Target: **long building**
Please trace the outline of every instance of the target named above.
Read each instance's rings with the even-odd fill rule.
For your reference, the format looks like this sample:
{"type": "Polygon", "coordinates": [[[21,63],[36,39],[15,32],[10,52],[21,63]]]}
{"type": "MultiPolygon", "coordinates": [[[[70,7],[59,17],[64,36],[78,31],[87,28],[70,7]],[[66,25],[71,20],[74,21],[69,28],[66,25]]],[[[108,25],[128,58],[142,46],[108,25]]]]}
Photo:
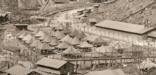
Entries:
{"type": "MultiPolygon", "coordinates": [[[[126,23],[115,21],[107,20],[103,20],[105,21],[100,22],[95,25],[98,30],[103,34],[100,35],[102,35],[113,38],[125,41],[130,42],[136,43],[142,45],[140,44],[145,45],[143,44],[148,45],[149,41],[148,38],[150,38],[150,39],[156,36],[153,36],[153,31],[155,31],[155,27],[147,27],[143,25],[139,25],[135,24],[126,23]]],[[[151,42],[154,43],[156,42],[151,42]]]]}

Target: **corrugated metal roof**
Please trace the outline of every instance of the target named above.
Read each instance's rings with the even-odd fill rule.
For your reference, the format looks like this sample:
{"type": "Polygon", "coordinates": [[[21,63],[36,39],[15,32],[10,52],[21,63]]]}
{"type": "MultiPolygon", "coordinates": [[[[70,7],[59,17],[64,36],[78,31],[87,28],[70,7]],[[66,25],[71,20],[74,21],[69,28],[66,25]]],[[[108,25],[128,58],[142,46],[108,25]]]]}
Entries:
{"type": "Polygon", "coordinates": [[[104,20],[106,21],[103,21],[99,23],[96,24],[97,27],[102,27],[103,28],[116,30],[121,31],[132,33],[141,34],[143,34],[156,28],[151,27],[153,28],[145,28],[144,25],[140,25],[127,23],[115,21],[108,20],[104,20]]]}
{"type": "Polygon", "coordinates": [[[40,60],[35,64],[40,65],[53,68],[58,69],[63,66],[63,65],[67,63],[67,61],[59,60],[47,58],[44,58],[40,60]]]}

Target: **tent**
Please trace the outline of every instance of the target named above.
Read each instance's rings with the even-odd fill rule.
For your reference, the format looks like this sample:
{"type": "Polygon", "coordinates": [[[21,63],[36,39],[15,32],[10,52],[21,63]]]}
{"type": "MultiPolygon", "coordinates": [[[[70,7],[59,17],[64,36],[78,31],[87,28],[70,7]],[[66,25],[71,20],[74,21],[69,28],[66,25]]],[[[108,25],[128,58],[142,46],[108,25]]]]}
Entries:
{"type": "Polygon", "coordinates": [[[18,65],[19,64],[25,67],[25,68],[32,69],[34,67],[33,63],[32,63],[28,61],[18,61],[18,65]]]}
{"type": "Polygon", "coordinates": [[[42,31],[38,31],[36,35],[34,36],[39,37],[44,36],[46,34],[42,31]]]}
{"type": "Polygon", "coordinates": [[[64,52],[63,50],[63,54],[80,54],[81,52],[73,47],[74,46],[72,46],[68,47],[64,52]]]}
{"type": "Polygon", "coordinates": [[[77,30],[73,30],[70,34],[71,36],[75,36],[79,35],[79,31],[77,30]]]}
{"type": "Polygon", "coordinates": [[[22,40],[26,43],[28,44],[31,43],[33,36],[31,34],[27,34],[22,40]]]}
{"type": "Polygon", "coordinates": [[[49,45],[45,43],[40,43],[42,44],[38,45],[38,49],[42,50],[46,50],[53,49],[53,48],[49,46],[49,45]]]}
{"type": "Polygon", "coordinates": [[[12,67],[5,71],[7,73],[13,75],[27,75],[27,73],[31,70],[20,65],[16,65],[12,67]]]}
{"type": "MultiPolygon", "coordinates": [[[[32,30],[32,34],[36,35],[40,30],[40,28],[33,28],[33,26],[31,32],[32,30]]],[[[31,28],[31,27],[30,26],[30,28],[31,28]]]]}
{"type": "Polygon", "coordinates": [[[81,52],[73,47],[72,46],[68,47],[64,52],[63,50],[63,53],[64,56],[73,57],[71,58],[75,57],[73,58],[81,57],[81,52]]]}
{"type": "Polygon", "coordinates": [[[22,39],[26,36],[27,32],[23,31],[21,31],[18,35],[17,33],[17,37],[20,39],[22,39]]]}
{"type": "Polygon", "coordinates": [[[43,40],[43,42],[50,43],[52,38],[53,37],[51,37],[47,35],[43,40]]]}
{"type": "Polygon", "coordinates": [[[73,38],[72,38],[68,35],[65,36],[65,37],[61,39],[62,42],[66,42],[71,44],[71,42],[73,38]]]}
{"type": "Polygon", "coordinates": [[[52,46],[54,46],[58,45],[58,40],[56,38],[52,38],[50,43],[48,43],[52,46]]]}
{"type": "Polygon", "coordinates": [[[78,35],[76,35],[77,38],[82,39],[86,37],[86,34],[85,33],[80,31],[78,35]]]}
{"type": "Polygon", "coordinates": [[[65,35],[64,33],[60,31],[56,31],[55,33],[55,37],[58,39],[61,39],[66,36],[65,35]]]}
{"type": "Polygon", "coordinates": [[[69,34],[71,32],[69,28],[68,29],[67,27],[63,29],[63,33],[65,34],[69,34]]]}
{"type": "Polygon", "coordinates": [[[29,45],[32,47],[37,47],[38,45],[38,44],[42,43],[38,40],[33,40],[31,44],[29,45]]]}
{"type": "Polygon", "coordinates": [[[73,37],[75,38],[71,40],[71,44],[74,45],[79,45],[80,44],[80,40],[76,37],[73,37]]]}
{"type": "Polygon", "coordinates": [[[60,43],[57,47],[57,48],[62,49],[67,49],[70,45],[64,42],[62,43],[60,43]]]}
{"type": "Polygon", "coordinates": [[[7,50],[11,51],[12,52],[16,52],[20,51],[20,46],[19,48],[20,43],[19,40],[15,39],[10,39],[12,40],[3,40],[2,44],[4,49],[7,50]]]}
{"type": "Polygon", "coordinates": [[[25,32],[27,31],[23,30],[18,33],[16,35],[17,38],[21,38],[18,36],[22,35],[25,35],[27,33],[25,32]]]}
{"type": "Polygon", "coordinates": [[[48,38],[48,36],[49,35],[45,34],[43,35],[39,38],[38,39],[42,41],[46,38],[48,38]]]}
{"type": "Polygon", "coordinates": [[[87,42],[81,42],[79,46],[78,44],[78,47],[85,48],[92,48],[93,46],[87,42]]]}
{"type": "Polygon", "coordinates": [[[41,28],[40,30],[48,34],[49,34],[53,31],[52,28],[48,27],[43,27],[45,28],[41,28]]]}

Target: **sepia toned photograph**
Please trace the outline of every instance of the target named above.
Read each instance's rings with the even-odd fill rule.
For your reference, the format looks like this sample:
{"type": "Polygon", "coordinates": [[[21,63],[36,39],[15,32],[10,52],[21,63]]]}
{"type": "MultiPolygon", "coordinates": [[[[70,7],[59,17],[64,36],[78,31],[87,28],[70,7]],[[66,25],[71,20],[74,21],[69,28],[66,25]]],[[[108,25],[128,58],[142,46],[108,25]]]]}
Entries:
{"type": "Polygon", "coordinates": [[[156,75],[156,0],[0,0],[0,75],[156,75]]]}

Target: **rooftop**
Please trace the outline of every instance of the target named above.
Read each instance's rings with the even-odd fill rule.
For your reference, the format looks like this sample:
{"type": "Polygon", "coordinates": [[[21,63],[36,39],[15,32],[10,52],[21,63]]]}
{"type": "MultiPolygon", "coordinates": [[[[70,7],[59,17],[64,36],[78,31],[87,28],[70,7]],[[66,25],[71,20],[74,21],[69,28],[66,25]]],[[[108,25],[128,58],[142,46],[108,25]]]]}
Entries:
{"type": "Polygon", "coordinates": [[[19,65],[16,65],[10,68],[11,69],[6,70],[6,72],[12,75],[27,75],[27,74],[30,70],[26,68],[19,65]]]}
{"type": "Polygon", "coordinates": [[[44,58],[40,60],[37,62],[37,65],[40,65],[53,68],[58,69],[63,66],[63,65],[67,63],[67,61],[59,60],[46,58],[44,58]]]}
{"type": "Polygon", "coordinates": [[[154,31],[150,33],[149,32],[148,36],[154,38],[156,37],[156,31],[154,31]]]}
{"type": "Polygon", "coordinates": [[[15,24],[15,26],[28,26],[28,24],[15,24]]]}
{"type": "Polygon", "coordinates": [[[120,31],[131,33],[140,34],[144,34],[148,32],[154,30],[152,29],[156,29],[152,27],[150,28],[145,28],[144,25],[140,25],[127,23],[115,21],[107,20],[100,22],[95,25],[98,27],[102,27],[103,28],[115,30],[120,31]]]}

